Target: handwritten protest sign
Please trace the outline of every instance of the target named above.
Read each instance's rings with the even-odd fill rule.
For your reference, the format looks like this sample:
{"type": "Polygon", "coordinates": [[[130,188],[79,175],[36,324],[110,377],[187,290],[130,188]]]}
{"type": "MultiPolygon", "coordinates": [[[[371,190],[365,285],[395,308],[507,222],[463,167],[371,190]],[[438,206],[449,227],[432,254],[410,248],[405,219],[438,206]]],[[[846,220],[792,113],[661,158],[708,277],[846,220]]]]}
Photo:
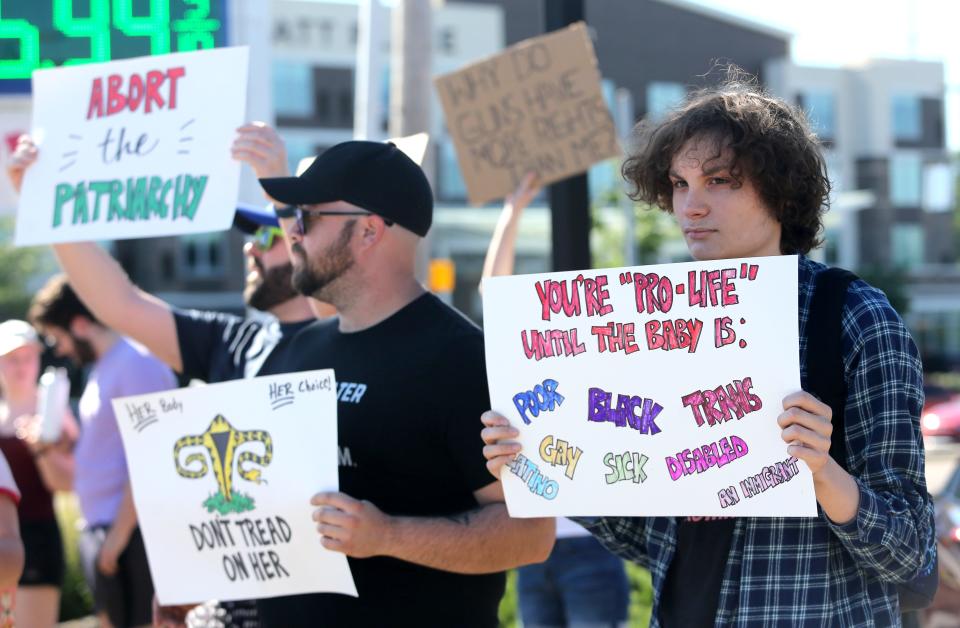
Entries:
{"type": "Polygon", "coordinates": [[[105,239],[116,239],[214,231],[228,228],[237,202],[240,164],[231,158],[229,148],[245,114],[248,55],[247,48],[224,48],[35,71],[33,75],[33,135],[40,148],[39,158],[24,177],[17,217],[15,241],[19,245],[105,239]]]}
{"type": "Polygon", "coordinates": [[[523,452],[501,473],[510,514],[518,517],[591,515],[816,516],[816,508],[811,474],[805,464],[789,456],[777,422],[785,396],[800,389],[796,256],[772,257],[496,278],[484,281],[484,320],[488,374],[493,407],[519,429],[523,452]]]}
{"type": "Polygon", "coordinates": [[[310,498],[320,490],[338,490],[336,386],[332,369],[257,378],[117,399],[112,402],[121,430],[138,514],[158,598],[162,604],[192,603],[209,599],[234,600],[318,592],[334,592],[357,595],[345,555],[323,549],[311,515],[310,498]]]}
{"type": "Polygon", "coordinates": [[[595,162],[620,155],[614,124],[600,89],[600,76],[594,51],[585,25],[581,22],[562,30],[521,42],[490,58],[434,79],[471,203],[479,204],[505,196],[513,190],[528,172],[536,172],[541,183],[550,183],[584,171],[595,162]]]}

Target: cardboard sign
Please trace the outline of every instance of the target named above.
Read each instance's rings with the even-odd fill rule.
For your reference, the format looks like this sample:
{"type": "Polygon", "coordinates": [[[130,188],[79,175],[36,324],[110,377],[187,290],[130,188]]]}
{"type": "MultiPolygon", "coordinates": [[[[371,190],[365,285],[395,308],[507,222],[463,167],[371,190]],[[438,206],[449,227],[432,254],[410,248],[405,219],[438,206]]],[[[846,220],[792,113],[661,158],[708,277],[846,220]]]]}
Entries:
{"type": "Polygon", "coordinates": [[[229,227],[237,201],[240,164],[230,157],[230,146],[245,115],[248,56],[247,48],[224,48],[35,71],[33,75],[34,113],[32,134],[40,149],[38,160],[25,174],[19,203],[15,241],[17,245],[158,236],[223,230],[229,227]]]}
{"type": "Polygon", "coordinates": [[[528,172],[536,172],[543,185],[584,171],[598,161],[620,155],[615,128],[600,88],[600,76],[594,51],[585,25],[581,22],[562,30],[521,42],[488,59],[436,78],[435,82],[471,203],[478,204],[504,197],[514,190],[528,172]]]}
{"type": "Polygon", "coordinates": [[[194,603],[210,599],[237,600],[321,592],[357,594],[345,555],[322,548],[309,501],[317,491],[338,490],[336,385],[333,370],[318,370],[215,384],[113,400],[127,459],[137,513],[159,602],[169,605],[194,603]]]}
{"type": "Polygon", "coordinates": [[[789,456],[777,422],[784,397],[800,389],[796,255],[496,278],[483,281],[487,370],[493,407],[520,430],[523,450],[501,474],[510,515],[517,517],[558,516],[817,516],[812,476],[805,464],[789,456]]]}

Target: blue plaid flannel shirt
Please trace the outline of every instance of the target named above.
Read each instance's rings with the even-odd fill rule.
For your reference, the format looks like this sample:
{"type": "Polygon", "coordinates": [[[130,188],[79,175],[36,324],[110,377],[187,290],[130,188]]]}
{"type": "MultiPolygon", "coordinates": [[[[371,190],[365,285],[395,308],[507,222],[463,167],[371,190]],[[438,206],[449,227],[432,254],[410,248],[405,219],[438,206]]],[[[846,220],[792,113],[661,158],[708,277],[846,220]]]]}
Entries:
{"type": "MultiPolygon", "coordinates": [[[[896,584],[914,579],[921,570],[925,548],[930,547],[933,528],[933,507],[926,491],[923,445],[918,422],[923,402],[921,362],[916,347],[902,321],[881,292],[858,279],[849,288],[843,316],[842,350],[848,389],[845,417],[848,465],[860,488],[860,508],[854,520],[841,526],[828,520],[821,510],[817,518],[738,518],[721,587],[715,626],[894,626],[900,623],[896,584]]],[[[655,593],[651,627],[659,626],[659,597],[676,547],[677,519],[604,517],[578,519],[611,551],[650,569],[655,593]]],[[[801,380],[806,383],[805,361],[808,349],[804,332],[817,274],[827,267],[801,256],[799,262],[799,312],[801,380]]]]}

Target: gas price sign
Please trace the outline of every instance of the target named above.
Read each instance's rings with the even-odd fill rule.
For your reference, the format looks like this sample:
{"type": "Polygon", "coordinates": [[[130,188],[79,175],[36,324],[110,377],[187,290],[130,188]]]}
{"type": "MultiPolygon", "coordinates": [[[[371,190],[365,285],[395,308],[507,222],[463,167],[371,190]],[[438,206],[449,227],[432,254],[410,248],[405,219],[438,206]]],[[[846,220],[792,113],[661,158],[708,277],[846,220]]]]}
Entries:
{"type": "Polygon", "coordinates": [[[29,80],[33,69],[113,60],[132,57],[211,48],[226,45],[226,0],[0,0],[0,92],[29,91],[29,80]]]}

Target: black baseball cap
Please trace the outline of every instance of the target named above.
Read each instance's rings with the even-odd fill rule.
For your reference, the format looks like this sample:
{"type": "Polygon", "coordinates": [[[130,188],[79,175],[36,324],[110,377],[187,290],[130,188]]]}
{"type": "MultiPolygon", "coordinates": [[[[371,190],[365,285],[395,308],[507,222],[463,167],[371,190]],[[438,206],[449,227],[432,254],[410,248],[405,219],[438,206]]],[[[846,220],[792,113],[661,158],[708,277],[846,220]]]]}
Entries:
{"type": "Polygon", "coordinates": [[[234,215],[233,226],[246,234],[254,234],[261,226],[274,227],[279,227],[279,222],[277,217],[272,208],[243,204],[238,204],[234,215]]]}
{"type": "Polygon", "coordinates": [[[432,224],[433,194],[429,183],[420,166],[390,142],[348,141],[333,146],[316,158],[309,168],[296,177],[263,178],[259,181],[267,194],[281,203],[292,205],[307,205],[341,201],[345,201],[392,221],[423,238],[432,224]]]}

